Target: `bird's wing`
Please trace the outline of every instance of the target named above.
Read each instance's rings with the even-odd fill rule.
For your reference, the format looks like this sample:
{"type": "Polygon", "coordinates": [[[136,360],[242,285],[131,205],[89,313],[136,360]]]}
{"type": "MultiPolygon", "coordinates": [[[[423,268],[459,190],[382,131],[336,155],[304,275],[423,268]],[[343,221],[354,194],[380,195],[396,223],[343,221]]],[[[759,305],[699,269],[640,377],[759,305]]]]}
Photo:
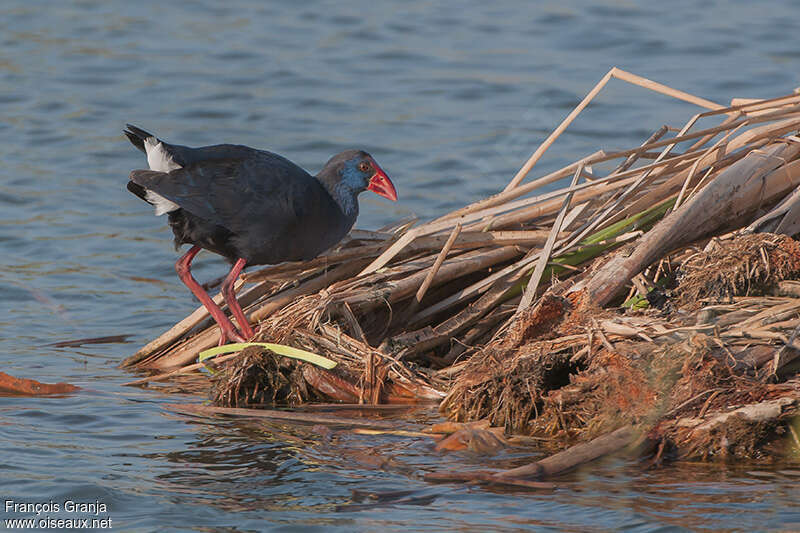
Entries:
{"type": "Polygon", "coordinates": [[[247,157],[206,160],[167,172],[134,170],[129,177],[132,182],[169,200],[192,214],[236,233],[246,232],[255,226],[267,228],[276,232],[300,220],[321,204],[331,203],[330,198],[317,180],[289,161],[277,155],[253,150],[247,157]]]}

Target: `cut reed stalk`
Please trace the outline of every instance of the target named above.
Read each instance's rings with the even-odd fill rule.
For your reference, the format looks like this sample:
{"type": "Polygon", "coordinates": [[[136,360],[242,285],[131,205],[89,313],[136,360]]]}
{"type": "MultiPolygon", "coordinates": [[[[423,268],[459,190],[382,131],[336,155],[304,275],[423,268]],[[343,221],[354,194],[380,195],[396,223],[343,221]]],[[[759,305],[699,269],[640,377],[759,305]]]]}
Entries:
{"type": "Polygon", "coordinates": [[[448,254],[454,242],[459,235],[462,228],[461,224],[457,224],[450,235],[436,259],[433,265],[420,286],[407,312],[409,316],[415,312],[430,287],[444,260],[448,254]]]}

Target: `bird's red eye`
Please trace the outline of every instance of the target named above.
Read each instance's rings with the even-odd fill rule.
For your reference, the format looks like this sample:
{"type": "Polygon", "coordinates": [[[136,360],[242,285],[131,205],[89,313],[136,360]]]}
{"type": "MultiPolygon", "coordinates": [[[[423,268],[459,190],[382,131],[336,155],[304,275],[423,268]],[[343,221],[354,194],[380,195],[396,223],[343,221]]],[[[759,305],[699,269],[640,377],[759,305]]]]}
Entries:
{"type": "Polygon", "coordinates": [[[363,161],[358,165],[358,169],[363,172],[367,172],[371,167],[369,163],[365,161],[363,161]]]}

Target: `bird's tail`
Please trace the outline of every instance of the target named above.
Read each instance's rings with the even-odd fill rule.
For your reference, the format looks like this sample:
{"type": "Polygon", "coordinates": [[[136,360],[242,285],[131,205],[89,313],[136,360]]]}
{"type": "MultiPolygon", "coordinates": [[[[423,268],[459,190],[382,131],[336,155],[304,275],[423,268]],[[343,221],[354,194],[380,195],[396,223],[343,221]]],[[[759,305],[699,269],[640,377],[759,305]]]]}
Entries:
{"type": "Polygon", "coordinates": [[[153,203],[147,199],[147,190],[140,185],[132,181],[128,181],[127,185],[127,189],[141,199],[149,203],[153,203]]]}
{"type": "Polygon", "coordinates": [[[130,124],[126,124],[126,129],[122,131],[126,135],[133,145],[143,152],[147,154],[144,143],[146,139],[155,137],[154,135],[142,129],[130,124]]]}

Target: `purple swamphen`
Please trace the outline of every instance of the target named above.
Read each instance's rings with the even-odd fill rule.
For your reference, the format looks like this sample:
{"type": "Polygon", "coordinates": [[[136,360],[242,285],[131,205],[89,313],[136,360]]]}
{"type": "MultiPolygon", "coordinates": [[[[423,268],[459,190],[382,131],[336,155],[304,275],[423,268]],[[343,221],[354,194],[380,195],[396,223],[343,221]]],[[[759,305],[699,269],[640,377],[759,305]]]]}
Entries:
{"type": "Polygon", "coordinates": [[[229,340],[241,342],[252,337],[254,333],[235,297],[232,285],[246,265],[274,264],[286,261],[310,260],[339,242],[352,228],[359,213],[358,194],[368,189],[393,201],[398,199],[394,185],[370,155],[364,151],[349,150],[332,157],[315,177],[287,159],[272,153],[240,145],[225,144],[196,148],[165,143],[148,132],[129,124],[124,133],[133,144],[147,155],[149,170],[132,170],[127,187],[131,192],[154,206],[156,215],[166,214],[175,237],[176,248],[183,244],[193,245],[177,262],[175,267],[181,279],[215,319],[221,330],[220,345],[229,340]],[[202,248],[223,256],[233,264],[221,287],[223,298],[239,326],[239,331],[191,275],[190,266],[193,259],[202,248]]]}

